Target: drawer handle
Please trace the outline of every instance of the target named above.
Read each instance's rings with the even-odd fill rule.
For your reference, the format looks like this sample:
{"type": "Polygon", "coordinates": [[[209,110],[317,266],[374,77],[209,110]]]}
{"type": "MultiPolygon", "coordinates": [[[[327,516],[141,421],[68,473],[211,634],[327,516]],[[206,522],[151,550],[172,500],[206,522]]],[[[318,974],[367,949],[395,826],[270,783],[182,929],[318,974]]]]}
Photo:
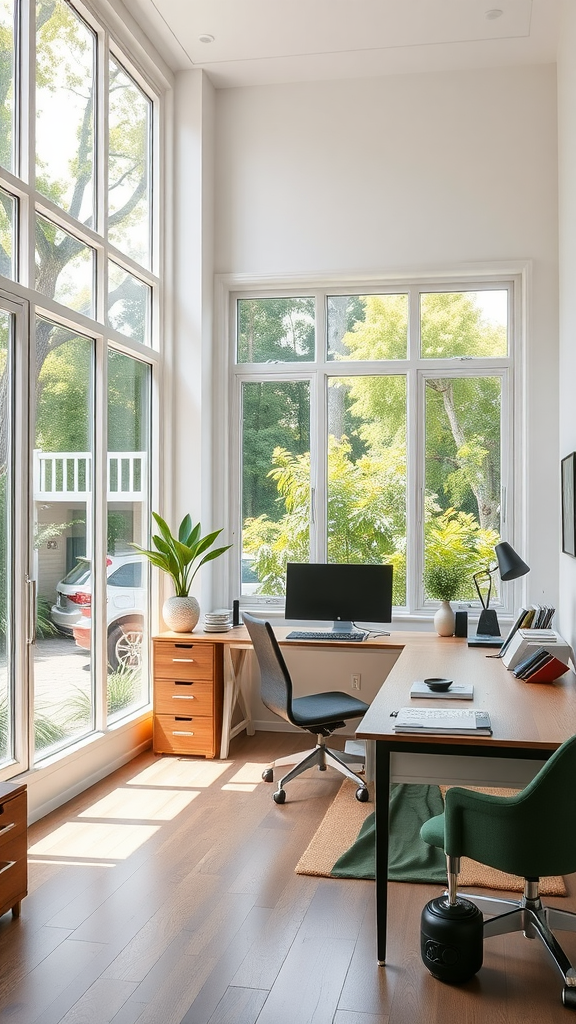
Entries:
{"type": "Polygon", "coordinates": [[[194,646],[194,644],[188,643],[176,643],[175,642],[174,647],[180,649],[184,649],[191,650],[194,646]]]}
{"type": "Polygon", "coordinates": [[[173,736],[193,736],[195,732],[191,731],[179,730],[174,730],[172,733],[173,736]]]}
{"type": "Polygon", "coordinates": [[[174,663],[194,663],[194,659],[192,658],[173,658],[172,661],[174,663]]]}
{"type": "Polygon", "coordinates": [[[192,717],[188,716],[180,716],[176,715],[175,717],[175,721],[179,721],[192,722],[192,717]]]}
{"type": "Polygon", "coordinates": [[[174,680],[174,685],[177,686],[193,686],[195,681],[178,680],[174,680]]]}
{"type": "Polygon", "coordinates": [[[1,828],[0,829],[0,836],[4,835],[6,833],[16,826],[16,822],[13,822],[1,828]]]}
{"type": "Polygon", "coordinates": [[[16,862],[17,861],[9,861],[4,864],[4,866],[0,868],[0,874],[8,870],[14,866],[15,866],[16,862]]]}
{"type": "Polygon", "coordinates": [[[181,700],[186,700],[191,701],[197,698],[193,695],[177,694],[173,694],[175,695],[172,695],[172,699],[181,700]]]}

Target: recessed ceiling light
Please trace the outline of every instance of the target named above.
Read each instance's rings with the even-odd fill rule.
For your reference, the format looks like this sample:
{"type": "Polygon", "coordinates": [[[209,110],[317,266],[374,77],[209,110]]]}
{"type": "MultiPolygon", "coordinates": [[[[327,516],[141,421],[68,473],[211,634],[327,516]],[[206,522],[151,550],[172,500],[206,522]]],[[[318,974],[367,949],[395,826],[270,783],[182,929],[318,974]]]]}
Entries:
{"type": "Polygon", "coordinates": [[[213,42],[215,37],[213,35],[209,34],[203,34],[198,37],[198,38],[201,43],[205,43],[208,44],[213,42]]]}
{"type": "Polygon", "coordinates": [[[485,12],[485,17],[489,20],[494,20],[502,16],[504,12],[500,9],[494,8],[495,9],[490,9],[485,12]]]}

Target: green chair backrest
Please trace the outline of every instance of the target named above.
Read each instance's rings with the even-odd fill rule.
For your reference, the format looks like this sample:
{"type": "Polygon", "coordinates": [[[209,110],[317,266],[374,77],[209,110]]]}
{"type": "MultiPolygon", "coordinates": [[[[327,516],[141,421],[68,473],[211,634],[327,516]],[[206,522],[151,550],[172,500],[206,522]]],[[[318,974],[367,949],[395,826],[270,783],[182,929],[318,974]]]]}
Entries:
{"type": "Polygon", "coordinates": [[[467,856],[495,868],[524,877],[538,877],[576,872],[576,735],[568,740],[555,752],[530,783],[518,794],[506,797],[494,796],[454,787],[446,793],[444,821],[444,846],[446,853],[455,856],[467,856]]]}

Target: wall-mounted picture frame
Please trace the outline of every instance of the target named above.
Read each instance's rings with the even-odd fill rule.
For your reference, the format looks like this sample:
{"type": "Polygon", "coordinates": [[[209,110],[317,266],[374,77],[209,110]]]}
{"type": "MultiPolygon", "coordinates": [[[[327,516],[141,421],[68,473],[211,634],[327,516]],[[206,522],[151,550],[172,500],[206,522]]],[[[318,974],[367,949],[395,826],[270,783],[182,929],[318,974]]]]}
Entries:
{"type": "Polygon", "coordinates": [[[562,551],[576,558],[576,451],[561,460],[561,488],[562,510],[562,551]]]}

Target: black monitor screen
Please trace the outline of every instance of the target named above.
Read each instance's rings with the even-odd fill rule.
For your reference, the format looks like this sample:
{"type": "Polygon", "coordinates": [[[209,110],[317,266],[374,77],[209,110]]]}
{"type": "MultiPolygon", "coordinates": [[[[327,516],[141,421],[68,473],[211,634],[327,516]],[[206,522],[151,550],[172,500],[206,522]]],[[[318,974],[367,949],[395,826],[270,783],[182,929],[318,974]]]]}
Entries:
{"type": "Polygon", "coordinates": [[[393,571],[391,565],[322,563],[287,563],[285,618],[293,620],[331,620],[335,622],[363,622],[390,623],[392,618],[392,579],[393,571]]]}

